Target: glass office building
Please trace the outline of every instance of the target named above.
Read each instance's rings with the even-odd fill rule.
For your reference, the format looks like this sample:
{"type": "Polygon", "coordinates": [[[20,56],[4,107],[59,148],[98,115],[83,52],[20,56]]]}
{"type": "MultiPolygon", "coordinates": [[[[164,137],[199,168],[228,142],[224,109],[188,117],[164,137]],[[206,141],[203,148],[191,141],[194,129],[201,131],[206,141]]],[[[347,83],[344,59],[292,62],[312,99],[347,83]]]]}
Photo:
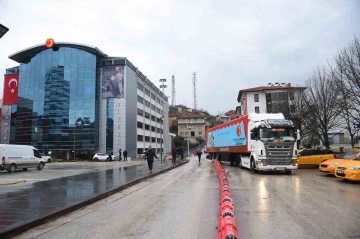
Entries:
{"type": "MultiPolygon", "coordinates": [[[[51,152],[54,157],[66,159],[79,158],[91,158],[95,152],[107,152],[111,151],[117,156],[120,150],[126,149],[132,158],[137,157],[146,148],[150,145],[159,152],[164,139],[164,151],[167,151],[168,131],[167,123],[168,117],[168,106],[167,97],[127,59],[123,57],[110,57],[102,52],[98,48],[79,44],[62,42],[55,44],[52,48],[48,48],[44,45],[40,45],[29,48],[8,57],[21,65],[6,70],[6,74],[19,73],[18,94],[17,104],[9,105],[11,112],[8,127],[9,137],[1,138],[2,143],[33,145],[41,151],[45,153],[51,152]],[[145,104],[149,103],[149,107],[139,106],[138,96],[144,97],[144,92],[150,94],[145,104]],[[139,130],[139,123],[143,123],[144,130],[139,130]],[[140,109],[144,111],[142,115],[138,114],[140,109]],[[144,89],[142,93],[139,89],[139,85],[144,89]],[[150,137],[151,141],[144,140],[150,137]]],[[[2,131],[7,129],[2,123],[2,131]]]]}

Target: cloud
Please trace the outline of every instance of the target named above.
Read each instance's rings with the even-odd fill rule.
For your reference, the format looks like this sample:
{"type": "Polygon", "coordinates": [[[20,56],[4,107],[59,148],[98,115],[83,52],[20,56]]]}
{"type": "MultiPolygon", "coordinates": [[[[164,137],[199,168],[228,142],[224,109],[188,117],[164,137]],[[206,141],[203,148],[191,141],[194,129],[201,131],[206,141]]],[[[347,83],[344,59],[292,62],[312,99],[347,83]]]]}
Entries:
{"type": "Polygon", "coordinates": [[[235,109],[237,94],[240,89],[258,86],[277,81],[301,84],[309,77],[317,66],[326,64],[327,59],[333,58],[337,51],[351,42],[354,36],[360,36],[359,17],[360,4],[357,0],[341,1],[310,0],[298,1],[251,1],[189,0],[177,1],[165,0],[111,1],[71,0],[36,1],[4,0],[0,12],[0,22],[11,29],[0,41],[0,71],[17,64],[6,57],[22,49],[45,42],[46,38],[51,37],[59,41],[77,42],[95,46],[107,54],[113,56],[125,56],[158,86],[160,78],[166,78],[168,86],[166,93],[170,95],[171,76],[175,74],[177,102],[192,106],[192,72],[197,72],[197,84],[198,106],[213,113],[235,109]]]}

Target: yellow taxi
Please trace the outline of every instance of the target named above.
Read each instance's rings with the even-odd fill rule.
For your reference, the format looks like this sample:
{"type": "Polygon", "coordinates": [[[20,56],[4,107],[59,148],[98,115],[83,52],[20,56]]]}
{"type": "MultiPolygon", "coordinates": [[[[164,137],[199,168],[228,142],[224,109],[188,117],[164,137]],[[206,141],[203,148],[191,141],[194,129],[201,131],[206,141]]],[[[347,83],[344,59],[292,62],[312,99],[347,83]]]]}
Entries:
{"type": "Polygon", "coordinates": [[[359,151],[350,151],[338,155],[335,159],[330,159],[323,162],[319,165],[319,170],[322,172],[333,175],[335,174],[335,169],[341,164],[346,163],[350,161],[352,161],[359,157],[360,153],[359,151]]]}
{"type": "Polygon", "coordinates": [[[314,166],[318,167],[323,161],[325,161],[329,159],[333,159],[336,157],[335,156],[334,152],[328,149],[323,150],[317,149],[305,149],[300,152],[298,152],[297,159],[298,165],[301,166],[314,166]]]}
{"type": "Polygon", "coordinates": [[[359,153],[356,158],[350,161],[340,163],[336,169],[335,172],[335,176],[339,178],[342,178],[348,180],[356,181],[360,181],[360,153],[359,153]]]}

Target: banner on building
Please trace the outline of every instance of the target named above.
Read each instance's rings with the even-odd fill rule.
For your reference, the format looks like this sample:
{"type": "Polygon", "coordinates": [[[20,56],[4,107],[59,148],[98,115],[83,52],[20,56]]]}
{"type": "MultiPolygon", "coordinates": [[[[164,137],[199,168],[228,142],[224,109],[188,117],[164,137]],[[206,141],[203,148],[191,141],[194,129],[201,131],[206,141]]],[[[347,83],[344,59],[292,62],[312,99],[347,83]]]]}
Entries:
{"type": "Polygon", "coordinates": [[[4,84],[3,101],[3,105],[8,105],[17,104],[18,100],[18,94],[19,78],[19,74],[9,74],[4,76],[4,84]]]}
{"type": "Polygon", "coordinates": [[[10,138],[10,134],[11,116],[11,105],[3,105],[1,113],[1,134],[0,143],[5,144],[9,144],[10,138]]]}
{"type": "Polygon", "coordinates": [[[102,67],[102,98],[124,98],[124,66],[116,65],[118,66],[106,66],[102,67]]]}

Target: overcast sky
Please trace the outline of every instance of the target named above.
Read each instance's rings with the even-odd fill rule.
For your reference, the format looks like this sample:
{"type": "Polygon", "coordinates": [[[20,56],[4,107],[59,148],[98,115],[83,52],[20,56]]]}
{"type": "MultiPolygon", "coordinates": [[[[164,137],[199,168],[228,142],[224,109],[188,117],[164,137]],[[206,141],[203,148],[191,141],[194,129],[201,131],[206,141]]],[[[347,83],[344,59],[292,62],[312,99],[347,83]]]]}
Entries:
{"type": "MultiPolygon", "coordinates": [[[[118,0],[114,1],[68,0],[26,0],[0,0],[0,23],[11,29],[0,41],[0,72],[5,73],[5,68],[18,65],[7,57],[25,48],[44,43],[50,37],[57,41],[77,42],[95,46],[110,56],[121,56],[126,57],[158,86],[160,78],[167,78],[168,86],[165,93],[171,96],[171,76],[175,74],[176,84],[176,103],[193,107],[192,73],[197,72],[198,108],[206,109],[211,113],[233,109],[238,105],[237,100],[238,90],[264,85],[270,82],[290,82],[296,85],[302,85],[318,65],[323,65],[334,57],[338,50],[348,45],[356,36],[360,38],[360,0],[320,0],[276,1],[264,0],[260,1],[224,0],[118,0]]],[[[1,78],[1,91],[4,85],[1,78]]]]}

